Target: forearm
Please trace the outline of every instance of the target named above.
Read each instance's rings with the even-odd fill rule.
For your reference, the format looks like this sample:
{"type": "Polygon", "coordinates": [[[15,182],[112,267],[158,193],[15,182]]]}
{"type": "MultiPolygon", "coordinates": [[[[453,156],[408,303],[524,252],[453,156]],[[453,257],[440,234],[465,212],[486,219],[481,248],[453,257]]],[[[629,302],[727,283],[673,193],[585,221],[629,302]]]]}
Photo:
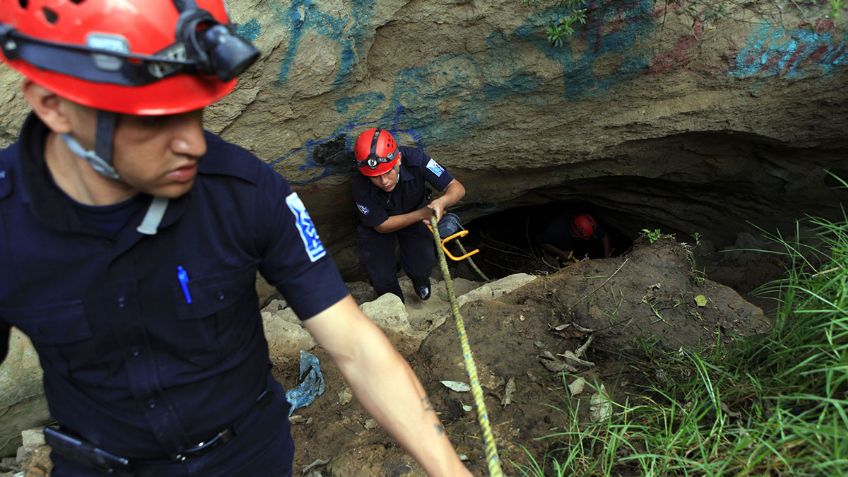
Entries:
{"type": "Polygon", "coordinates": [[[458,180],[454,179],[448,185],[445,189],[443,194],[438,198],[433,200],[430,204],[438,202],[441,206],[443,210],[454,205],[462,199],[466,192],[465,188],[458,180]]]}
{"type": "Polygon", "coordinates": [[[361,404],[389,434],[399,442],[402,447],[414,457],[430,476],[466,476],[470,475],[458,458],[416,375],[405,360],[394,348],[380,329],[361,313],[353,300],[348,298],[330,308],[338,308],[330,320],[337,321],[342,319],[355,320],[351,326],[343,325],[344,333],[327,334],[325,327],[328,322],[324,312],[317,317],[321,321],[306,320],[306,326],[330,354],[361,404]]]}
{"type": "Polygon", "coordinates": [[[428,208],[422,208],[408,213],[392,216],[373,229],[380,233],[391,233],[409,226],[422,220],[429,218],[430,212],[428,208]]]}

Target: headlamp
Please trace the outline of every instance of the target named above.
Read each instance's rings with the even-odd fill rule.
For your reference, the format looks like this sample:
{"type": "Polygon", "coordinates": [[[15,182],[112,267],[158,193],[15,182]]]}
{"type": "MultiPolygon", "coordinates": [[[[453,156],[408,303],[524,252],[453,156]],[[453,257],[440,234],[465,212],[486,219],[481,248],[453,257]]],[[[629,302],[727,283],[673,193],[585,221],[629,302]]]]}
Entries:
{"type": "Polygon", "coordinates": [[[389,154],[385,157],[380,157],[373,153],[363,160],[356,161],[356,167],[361,168],[367,167],[373,170],[377,168],[379,164],[393,162],[399,151],[394,152],[389,154]]]}
{"type": "Polygon", "coordinates": [[[195,8],[181,12],[177,27],[177,38],[185,45],[187,57],[195,59],[198,69],[210,74],[214,74],[224,81],[229,81],[244,71],[257,60],[260,54],[259,50],[248,41],[236,35],[231,26],[219,23],[207,11],[195,8]]]}

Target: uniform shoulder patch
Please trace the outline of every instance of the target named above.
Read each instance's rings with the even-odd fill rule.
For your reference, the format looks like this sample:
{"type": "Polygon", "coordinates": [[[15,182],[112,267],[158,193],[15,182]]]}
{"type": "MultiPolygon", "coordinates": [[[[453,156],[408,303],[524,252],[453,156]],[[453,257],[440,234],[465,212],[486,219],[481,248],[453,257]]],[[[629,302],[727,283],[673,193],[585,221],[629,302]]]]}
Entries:
{"type": "Polygon", "coordinates": [[[440,177],[444,172],[444,168],[433,159],[432,158],[426,163],[426,168],[432,172],[435,176],[440,177]]]}
{"type": "Polygon", "coordinates": [[[367,207],[358,203],[356,203],[356,206],[360,212],[364,215],[369,215],[370,211],[371,210],[367,207]]]}
{"type": "Polygon", "coordinates": [[[285,200],[287,205],[295,217],[295,223],[307,253],[311,261],[314,262],[326,255],[326,251],[319,237],[313,222],[299,196],[294,192],[287,196],[285,200]]]}

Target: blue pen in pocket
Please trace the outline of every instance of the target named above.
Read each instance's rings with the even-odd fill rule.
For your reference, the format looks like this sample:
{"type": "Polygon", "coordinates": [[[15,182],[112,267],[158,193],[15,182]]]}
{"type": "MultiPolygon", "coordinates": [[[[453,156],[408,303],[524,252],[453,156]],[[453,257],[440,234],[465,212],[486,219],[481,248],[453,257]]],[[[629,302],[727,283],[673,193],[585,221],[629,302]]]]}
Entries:
{"type": "Polygon", "coordinates": [[[190,304],[192,303],[191,295],[189,289],[189,277],[187,271],[181,266],[177,266],[177,277],[185,297],[187,303],[190,304]]]}

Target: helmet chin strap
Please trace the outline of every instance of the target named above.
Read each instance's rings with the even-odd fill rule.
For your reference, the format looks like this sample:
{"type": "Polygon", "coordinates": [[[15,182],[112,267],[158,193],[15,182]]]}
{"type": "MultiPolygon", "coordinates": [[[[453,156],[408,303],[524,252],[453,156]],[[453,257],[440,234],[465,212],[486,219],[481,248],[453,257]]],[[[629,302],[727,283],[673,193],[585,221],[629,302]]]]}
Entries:
{"type": "MultiPolygon", "coordinates": [[[[68,134],[62,134],[61,136],[65,143],[73,153],[87,161],[96,172],[110,179],[118,181],[122,179],[112,164],[112,155],[114,132],[118,114],[98,109],[96,123],[95,151],[87,150],[80,145],[78,141],[68,134]]],[[[149,205],[141,224],[137,228],[138,232],[147,235],[155,235],[167,209],[169,200],[162,197],[154,197],[149,205]]]]}
{"type": "Polygon", "coordinates": [[[117,116],[116,113],[101,110],[97,110],[95,149],[94,151],[83,148],[76,139],[67,134],[62,134],[61,136],[68,148],[75,154],[88,162],[93,169],[100,174],[112,180],[121,180],[120,176],[112,164],[112,150],[114,133],[117,116]]]}

